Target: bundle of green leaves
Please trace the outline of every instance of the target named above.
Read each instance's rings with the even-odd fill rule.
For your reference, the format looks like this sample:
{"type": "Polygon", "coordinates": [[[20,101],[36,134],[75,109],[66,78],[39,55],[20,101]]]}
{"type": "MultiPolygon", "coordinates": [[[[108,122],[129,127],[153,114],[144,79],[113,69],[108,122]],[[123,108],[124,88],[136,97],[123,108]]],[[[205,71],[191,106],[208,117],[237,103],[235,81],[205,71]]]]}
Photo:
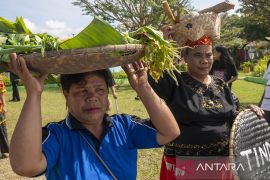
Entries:
{"type": "Polygon", "coordinates": [[[35,52],[40,52],[43,54],[45,50],[48,51],[53,50],[57,50],[59,45],[58,38],[53,37],[45,33],[43,34],[32,34],[30,30],[26,27],[22,17],[19,18],[17,17],[15,22],[12,22],[2,17],[0,17],[0,62],[9,62],[9,54],[12,53],[17,53],[21,54],[35,52]]]}
{"type": "Polygon", "coordinates": [[[158,31],[153,28],[148,26],[144,26],[135,31],[126,33],[125,36],[126,40],[130,43],[137,43],[144,44],[145,46],[145,56],[141,59],[148,65],[149,69],[149,73],[155,81],[158,81],[160,77],[163,77],[163,73],[166,72],[174,79],[177,84],[176,75],[175,77],[174,71],[180,73],[180,72],[176,67],[173,62],[174,62],[174,59],[178,59],[180,58],[179,54],[179,50],[177,47],[176,42],[168,40],[163,39],[163,33],[160,31],[158,31]]]}

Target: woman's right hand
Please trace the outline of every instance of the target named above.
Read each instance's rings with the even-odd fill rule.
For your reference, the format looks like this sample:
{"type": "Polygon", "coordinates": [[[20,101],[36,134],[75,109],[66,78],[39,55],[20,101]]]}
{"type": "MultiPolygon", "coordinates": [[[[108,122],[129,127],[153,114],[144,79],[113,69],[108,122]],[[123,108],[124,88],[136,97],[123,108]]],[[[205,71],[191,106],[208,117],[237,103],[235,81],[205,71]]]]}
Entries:
{"type": "Polygon", "coordinates": [[[16,53],[14,53],[10,54],[10,56],[11,61],[8,64],[9,70],[18,75],[25,87],[28,95],[32,94],[36,94],[40,95],[42,93],[44,84],[44,80],[47,78],[47,74],[42,74],[37,77],[34,77],[29,71],[26,65],[24,58],[20,57],[18,59],[16,53]]]}
{"type": "Polygon", "coordinates": [[[256,115],[260,118],[261,118],[265,115],[264,114],[263,108],[262,110],[259,106],[251,104],[251,106],[250,104],[247,108],[254,112],[255,114],[256,112],[256,115]]]}

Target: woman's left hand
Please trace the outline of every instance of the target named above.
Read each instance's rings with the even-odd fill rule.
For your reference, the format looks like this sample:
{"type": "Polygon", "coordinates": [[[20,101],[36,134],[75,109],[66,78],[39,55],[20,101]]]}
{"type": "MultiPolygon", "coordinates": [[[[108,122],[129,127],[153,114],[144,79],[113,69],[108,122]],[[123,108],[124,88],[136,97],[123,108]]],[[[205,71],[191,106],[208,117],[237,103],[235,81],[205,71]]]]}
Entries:
{"type": "Polygon", "coordinates": [[[129,82],[133,89],[137,91],[140,87],[142,87],[147,84],[148,84],[147,71],[148,70],[147,66],[144,62],[138,61],[135,62],[131,64],[127,64],[122,66],[122,67],[128,76],[129,82]]]}
{"type": "Polygon", "coordinates": [[[255,105],[249,105],[248,108],[252,111],[256,113],[259,118],[262,118],[264,114],[264,111],[259,107],[255,105]]]}

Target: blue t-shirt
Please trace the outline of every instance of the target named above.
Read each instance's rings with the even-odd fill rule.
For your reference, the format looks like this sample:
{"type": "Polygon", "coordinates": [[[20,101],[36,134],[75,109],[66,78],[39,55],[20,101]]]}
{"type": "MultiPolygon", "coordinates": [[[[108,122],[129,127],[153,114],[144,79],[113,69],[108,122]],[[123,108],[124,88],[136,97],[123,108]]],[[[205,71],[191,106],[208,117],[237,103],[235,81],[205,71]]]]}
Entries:
{"type": "Polygon", "coordinates": [[[79,131],[84,134],[88,141],[96,150],[103,160],[118,179],[136,179],[137,169],[137,149],[151,148],[160,147],[157,142],[156,137],[157,133],[155,129],[151,127],[136,121],[129,115],[123,115],[105,116],[103,120],[104,130],[101,140],[96,139],[89,131],[82,127],[82,125],[70,113],[65,120],[58,123],[49,123],[43,130],[43,152],[46,158],[47,162],[46,176],[48,180],[54,179],[59,180],[63,179],[68,180],[98,179],[102,180],[113,179],[104,167],[86,142],[80,134],[79,131]]]}

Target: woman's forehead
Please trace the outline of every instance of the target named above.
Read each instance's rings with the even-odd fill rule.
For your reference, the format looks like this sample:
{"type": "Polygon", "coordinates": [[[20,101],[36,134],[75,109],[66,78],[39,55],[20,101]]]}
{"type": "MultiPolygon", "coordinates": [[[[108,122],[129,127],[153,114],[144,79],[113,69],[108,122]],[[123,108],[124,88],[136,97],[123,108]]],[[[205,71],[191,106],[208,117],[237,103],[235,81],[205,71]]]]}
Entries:
{"type": "Polygon", "coordinates": [[[96,74],[87,74],[82,81],[77,84],[77,85],[81,86],[94,85],[102,85],[106,86],[106,82],[104,78],[96,74]]]}
{"type": "Polygon", "coordinates": [[[195,47],[190,50],[194,53],[198,52],[199,53],[211,53],[212,51],[212,46],[210,45],[199,45],[195,47]]]}

